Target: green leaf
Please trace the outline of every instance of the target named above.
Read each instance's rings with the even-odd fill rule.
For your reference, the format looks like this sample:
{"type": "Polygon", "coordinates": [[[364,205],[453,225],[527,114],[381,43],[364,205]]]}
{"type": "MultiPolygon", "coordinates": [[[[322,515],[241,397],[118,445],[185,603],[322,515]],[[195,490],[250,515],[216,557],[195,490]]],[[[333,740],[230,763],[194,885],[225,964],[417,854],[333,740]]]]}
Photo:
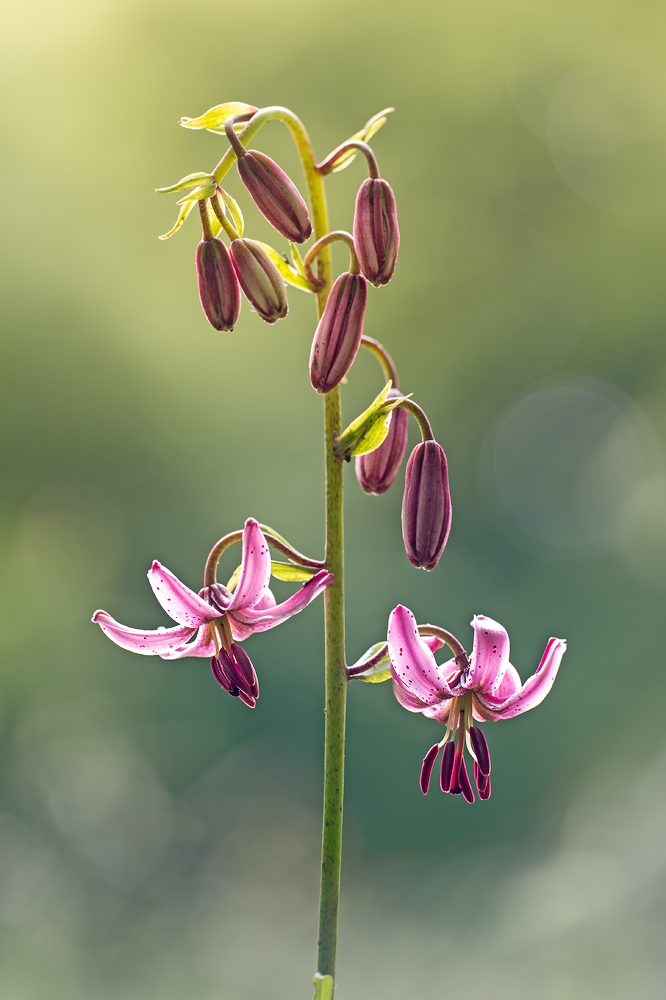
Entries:
{"type": "Polygon", "coordinates": [[[408,397],[402,396],[387,401],[387,395],[393,383],[390,379],[384,388],[366,410],[361,414],[344,430],[335,446],[336,455],[340,458],[349,458],[376,450],[386,438],[390,424],[390,412],[408,397]]]}
{"type": "Polygon", "coordinates": [[[197,199],[182,202],[179,214],[174,227],[167,233],[158,238],[162,240],[166,240],[177,232],[183,224],[193,208],[197,203],[197,199]]]}
{"type": "Polygon", "coordinates": [[[323,976],[317,972],[314,977],[314,981],[315,991],[314,1000],[333,1000],[334,981],[332,976],[328,975],[323,976]]]}
{"type": "Polygon", "coordinates": [[[289,563],[285,563],[278,561],[271,561],[271,574],[277,579],[290,582],[297,582],[306,581],[312,578],[318,571],[313,568],[304,567],[289,563]]]}
{"type": "MultiPolygon", "coordinates": [[[[351,136],[349,140],[356,140],[367,142],[383,125],[387,120],[387,115],[396,109],[392,108],[387,108],[373,116],[360,131],[351,136]]],[[[338,172],[349,166],[356,156],[359,151],[351,149],[344,152],[336,160],[330,172],[338,172]]]]}
{"type": "MultiPolygon", "coordinates": [[[[388,653],[378,663],[359,673],[353,674],[353,680],[359,679],[368,683],[381,683],[391,678],[390,667],[390,661],[388,653]]],[[[371,659],[382,647],[386,645],[385,642],[379,642],[370,647],[350,668],[356,668],[361,667],[363,663],[371,659]]]]}
{"type": "Polygon", "coordinates": [[[256,107],[239,102],[229,102],[209,109],[204,115],[193,119],[185,117],[181,118],[179,122],[180,126],[196,129],[213,129],[223,127],[226,119],[233,115],[240,114],[244,114],[258,111],[256,107]]]}
{"type": "Polygon", "coordinates": [[[291,255],[294,266],[299,275],[307,281],[307,276],[301,254],[297,245],[289,240],[289,244],[291,251],[291,255]]]}
{"type": "Polygon", "coordinates": [[[244,219],[240,207],[233,197],[221,188],[218,188],[219,194],[225,205],[229,209],[234,227],[241,238],[243,236],[244,228],[244,219]]]}
{"type": "Polygon", "coordinates": [[[314,292],[318,289],[305,278],[298,271],[288,260],[285,255],[281,254],[269,245],[259,241],[256,241],[268,255],[285,281],[294,286],[306,291],[314,292]]]}
{"type": "Polygon", "coordinates": [[[263,523],[259,523],[259,527],[262,531],[270,534],[278,540],[290,548],[295,549],[287,540],[271,527],[263,523]]]}
{"type": "Polygon", "coordinates": [[[166,188],[155,189],[157,193],[172,193],[183,190],[186,190],[200,186],[202,182],[214,183],[214,179],[211,175],[204,172],[196,172],[184,177],[175,184],[166,188]]]}
{"type": "Polygon", "coordinates": [[[202,200],[210,198],[216,193],[216,185],[214,183],[200,186],[189,192],[181,199],[176,204],[182,204],[193,199],[198,200],[202,200]]]}

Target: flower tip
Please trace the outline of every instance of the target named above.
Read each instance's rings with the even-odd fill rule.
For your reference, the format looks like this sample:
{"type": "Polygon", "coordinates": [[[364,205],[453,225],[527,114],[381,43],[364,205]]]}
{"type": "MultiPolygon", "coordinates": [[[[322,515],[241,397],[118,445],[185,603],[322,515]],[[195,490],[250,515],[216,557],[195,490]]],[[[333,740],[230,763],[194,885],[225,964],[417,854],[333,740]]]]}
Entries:
{"type": "Polygon", "coordinates": [[[106,614],[107,613],[100,609],[97,609],[91,619],[92,623],[98,623],[99,621],[99,617],[106,614]]]}

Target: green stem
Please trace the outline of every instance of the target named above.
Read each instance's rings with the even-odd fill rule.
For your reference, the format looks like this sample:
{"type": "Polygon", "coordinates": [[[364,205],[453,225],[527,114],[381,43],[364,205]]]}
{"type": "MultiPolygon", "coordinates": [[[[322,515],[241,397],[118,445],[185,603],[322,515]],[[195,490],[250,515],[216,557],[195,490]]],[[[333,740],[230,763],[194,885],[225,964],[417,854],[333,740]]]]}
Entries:
{"type": "MultiPolygon", "coordinates": [[[[335,976],[340,885],[344,776],[344,754],[347,680],[345,658],[343,521],[343,461],[335,456],[334,445],[341,431],[341,401],[339,386],[324,396],[326,492],[326,568],[334,575],[334,582],[325,590],[325,726],[323,822],[317,970],[321,976],[335,976]]],[[[239,137],[244,145],[266,121],[276,119],[282,121],[291,131],[301,159],[310,196],[315,240],[319,241],[330,232],[323,177],[319,174],[308,136],[300,120],[286,108],[274,107],[259,110],[239,137]]],[[[316,293],[318,314],[321,319],[331,286],[331,249],[329,244],[323,246],[317,257],[318,289],[316,293]]],[[[218,182],[234,161],[235,155],[231,148],[216,169],[215,176],[218,182]]]]}

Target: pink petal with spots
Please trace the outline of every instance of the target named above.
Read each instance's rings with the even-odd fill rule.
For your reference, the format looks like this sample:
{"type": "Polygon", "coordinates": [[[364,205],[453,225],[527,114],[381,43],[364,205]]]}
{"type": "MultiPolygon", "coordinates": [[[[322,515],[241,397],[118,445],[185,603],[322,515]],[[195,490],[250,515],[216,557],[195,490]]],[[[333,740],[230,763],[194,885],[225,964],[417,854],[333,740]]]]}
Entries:
{"type": "Polygon", "coordinates": [[[94,615],[92,621],[99,624],[105,634],[114,642],[124,648],[133,652],[145,655],[163,655],[179,646],[194,633],[194,629],[183,625],[176,628],[153,630],[141,630],[130,628],[119,623],[103,610],[97,610],[94,615]]]}
{"type": "Polygon", "coordinates": [[[252,607],[262,600],[269,585],[271,573],[271,562],[268,544],[263,533],[255,520],[250,518],[246,522],[243,533],[242,552],[242,566],[239,581],[229,608],[230,611],[241,610],[252,607]]]}
{"type": "Polygon", "coordinates": [[[216,649],[209,626],[205,625],[200,627],[193,642],[183,643],[167,653],[161,654],[163,659],[175,659],[189,657],[204,657],[208,658],[216,655],[216,649]]]}
{"type": "Polygon", "coordinates": [[[247,627],[253,632],[261,632],[274,628],[282,622],[303,610],[314,599],[329,585],[333,582],[333,576],[325,570],[321,570],[296,593],[284,602],[271,608],[265,609],[255,607],[236,610],[229,613],[229,617],[233,631],[235,626],[247,627]]]}
{"type": "Polygon", "coordinates": [[[509,663],[503,678],[495,693],[491,696],[486,692],[475,692],[475,697],[483,707],[487,708],[493,711],[501,705],[521,688],[521,681],[518,673],[514,666],[509,663]]]}
{"type": "Polygon", "coordinates": [[[515,693],[499,706],[494,707],[492,714],[499,719],[511,718],[523,713],[539,705],[544,699],[551,689],[566,648],[566,641],[556,638],[551,638],[548,642],[536,673],[526,680],[525,684],[515,693]]]}
{"type": "Polygon", "coordinates": [[[219,612],[185,585],[169,570],[156,560],[147,575],[151,587],[158,601],[169,616],[179,624],[195,628],[220,616],[219,612]]]}
{"type": "Polygon", "coordinates": [[[410,610],[399,605],[390,615],[388,634],[388,645],[392,676],[397,683],[406,693],[419,699],[427,706],[440,702],[443,697],[452,697],[451,690],[435,660],[434,656],[428,646],[418,634],[415,618],[410,610]]]}
{"type": "Polygon", "coordinates": [[[462,678],[463,687],[469,690],[475,690],[491,696],[501,685],[509,660],[509,638],[507,632],[500,624],[484,615],[474,616],[472,623],[474,630],[474,640],[469,669],[462,678]]]}
{"type": "Polygon", "coordinates": [[[409,711],[417,713],[429,708],[422,700],[411,694],[407,693],[397,681],[393,677],[392,681],[394,694],[398,702],[401,706],[409,711]]]}

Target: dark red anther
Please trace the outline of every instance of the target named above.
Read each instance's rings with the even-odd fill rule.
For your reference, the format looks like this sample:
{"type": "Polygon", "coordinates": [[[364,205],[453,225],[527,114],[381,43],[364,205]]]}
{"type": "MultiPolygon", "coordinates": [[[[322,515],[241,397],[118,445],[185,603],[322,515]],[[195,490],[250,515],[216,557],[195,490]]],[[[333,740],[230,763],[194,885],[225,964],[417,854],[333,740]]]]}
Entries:
{"type": "Polygon", "coordinates": [[[480,770],[478,763],[474,762],[474,779],[481,799],[487,799],[490,795],[490,779],[489,775],[484,775],[480,770]]]}
{"type": "Polygon", "coordinates": [[[443,792],[447,792],[451,791],[451,783],[455,754],[455,746],[453,742],[449,741],[445,745],[441,768],[440,787],[443,792]]]}
{"type": "Polygon", "coordinates": [[[421,770],[420,779],[420,786],[421,790],[424,795],[428,793],[432,773],[435,762],[439,753],[440,748],[439,744],[435,744],[428,751],[424,758],[421,770]]]}
{"type": "Polygon", "coordinates": [[[471,726],[469,732],[473,750],[478,762],[478,766],[481,773],[486,776],[490,774],[491,766],[489,751],[485,737],[479,727],[471,726]]]}
{"type": "Polygon", "coordinates": [[[232,643],[230,649],[220,648],[219,654],[211,659],[211,667],[216,680],[232,697],[237,697],[249,707],[254,708],[259,694],[259,689],[257,677],[248,655],[238,644],[232,643]]]}
{"type": "Polygon", "coordinates": [[[458,774],[458,781],[460,790],[466,801],[470,804],[474,803],[475,798],[466,767],[465,760],[461,758],[458,774]]]}

